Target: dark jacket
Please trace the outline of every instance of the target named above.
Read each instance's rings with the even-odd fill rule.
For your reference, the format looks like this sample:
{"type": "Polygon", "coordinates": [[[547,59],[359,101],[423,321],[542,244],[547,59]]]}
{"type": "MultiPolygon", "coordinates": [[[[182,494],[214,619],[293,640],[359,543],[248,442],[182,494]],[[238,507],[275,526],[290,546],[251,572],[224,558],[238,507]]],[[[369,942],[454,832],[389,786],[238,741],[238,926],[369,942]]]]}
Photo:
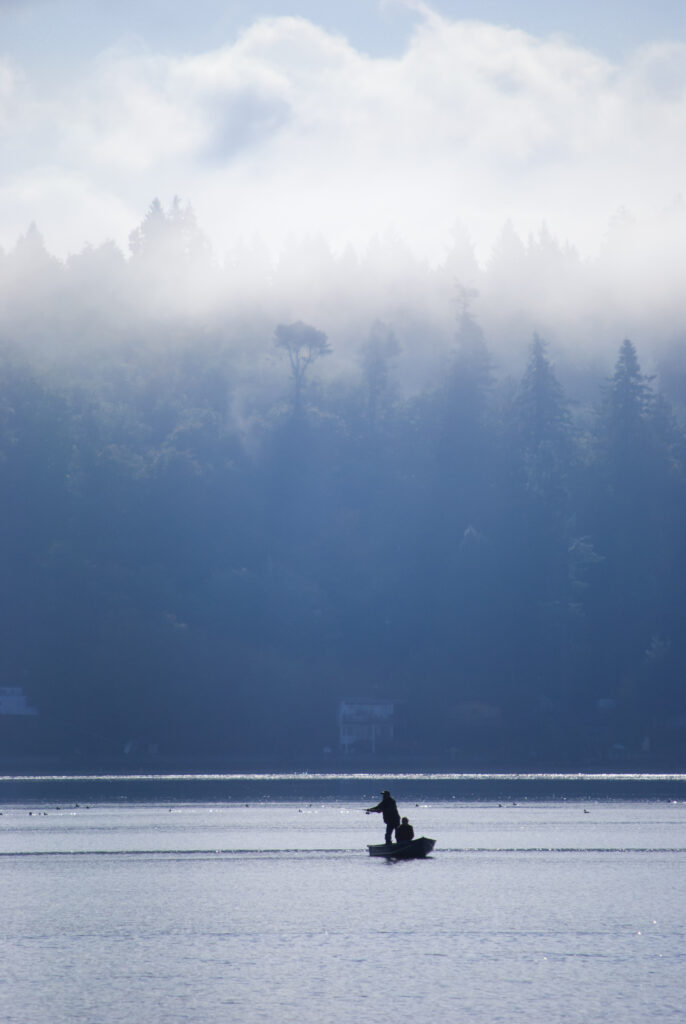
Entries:
{"type": "Polygon", "coordinates": [[[400,824],[400,817],[395,800],[390,795],[383,797],[382,801],[377,805],[367,809],[371,812],[378,812],[382,813],[384,822],[389,825],[396,827],[400,824]]]}
{"type": "Polygon", "coordinates": [[[414,837],[414,831],[413,826],[408,823],[404,824],[400,823],[395,830],[396,842],[411,841],[414,837]]]}

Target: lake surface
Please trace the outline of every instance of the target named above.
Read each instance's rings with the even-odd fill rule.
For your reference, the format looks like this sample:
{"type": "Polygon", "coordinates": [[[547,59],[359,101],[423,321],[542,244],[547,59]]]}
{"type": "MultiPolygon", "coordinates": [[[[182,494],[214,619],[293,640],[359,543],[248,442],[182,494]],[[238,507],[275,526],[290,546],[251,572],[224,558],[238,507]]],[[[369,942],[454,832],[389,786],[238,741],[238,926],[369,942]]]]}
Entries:
{"type": "Polygon", "coordinates": [[[132,780],[0,780],[0,869],[3,896],[0,941],[0,1018],[8,1024],[189,1024],[273,1022],[403,1024],[421,1018],[482,1024],[683,1021],[686,1002],[686,795],[683,778],[670,777],[671,796],[633,799],[598,798],[595,783],[575,788],[576,797],[539,799],[523,781],[521,799],[503,800],[500,781],[466,800],[455,780],[340,778],[224,777],[225,800],[192,799],[193,785],[178,784],[176,802],[166,798],[173,781],[159,780],[157,801],[154,780],[132,780]],[[362,813],[387,783],[419,833],[437,838],[435,854],[425,861],[388,863],[367,857],[366,844],[384,838],[380,818],[362,813]]]}

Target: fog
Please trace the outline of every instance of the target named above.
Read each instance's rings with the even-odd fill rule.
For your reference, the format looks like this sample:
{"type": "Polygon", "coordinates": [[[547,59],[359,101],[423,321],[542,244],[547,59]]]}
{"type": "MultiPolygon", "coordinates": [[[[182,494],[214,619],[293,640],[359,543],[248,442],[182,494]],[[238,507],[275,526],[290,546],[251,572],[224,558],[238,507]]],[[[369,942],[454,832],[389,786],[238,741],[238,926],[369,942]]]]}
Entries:
{"type": "Polygon", "coordinates": [[[126,254],[110,241],[59,261],[33,225],[0,262],[0,483],[5,494],[2,670],[40,713],[19,723],[0,715],[3,756],[67,765],[324,764],[341,755],[335,709],[350,694],[401,699],[400,746],[378,750],[384,758],[466,766],[681,766],[686,709],[682,680],[686,662],[683,522],[686,512],[685,365],[676,294],[672,306],[621,287],[621,271],[632,264],[632,223],[622,217],[597,261],[584,261],[545,232],[525,242],[508,225],[488,262],[480,266],[463,232],[443,265],[423,263],[395,238],[380,238],[363,252],[333,253],[323,240],[294,241],[275,259],[256,243],[219,262],[189,205],[178,199],[165,206],[155,200],[131,234],[126,254]]]}
{"type": "MultiPolygon", "coordinates": [[[[7,161],[0,191],[0,481],[5,503],[0,542],[0,673],[38,715],[0,714],[0,758],[77,765],[287,764],[314,767],[344,756],[335,718],[341,699],[398,698],[397,743],[377,752],[394,762],[474,767],[682,767],[685,735],[686,489],[685,205],[681,199],[685,63],[682,44],[650,44],[614,62],[561,37],[448,18],[419,3],[413,30],[401,51],[379,56],[302,17],[252,18],[234,39],[192,52],[121,42],[55,82],[0,56],[0,134],[7,161]]],[[[356,764],[377,756],[361,744],[356,764]]]]}
{"type": "Polygon", "coordinates": [[[256,233],[218,255],[191,203],[176,197],[165,204],[156,199],[130,232],[125,249],[105,240],[61,259],[49,251],[39,228],[32,224],[0,258],[0,327],[5,343],[49,362],[73,361],[135,336],[139,345],[155,345],[162,330],[166,344],[194,345],[211,335],[268,374],[273,363],[272,336],[276,324],[301,320],[327,333],[334,355],[321,370],[328,378],[355,370],[359,346],[377,321],[392,329],[401,347],[396,369],[404,393],[413,394],[440,376],[446,358],[453,349],[459,316],[466,311],[480,326],[501,373],[520,372],[533,333],[544,336],[563,374],[595,366],[609,371],[621,338],[630,337],[640,348],[644,363],[653,373],[679,353],[683,340],[686,300],[680,274],[686,235],[686,205],[676,202],[650,229],[624,210],[609,218],[604,239],[596,257],[585,257],[543,225],[527,238],[518,234],[512,222],[504,223],[491,250],[480,260],[465,226],[455,223],[444,258],[435,263],[419,258],[396,232],[376,236],[364,247],[335,250],[321,235],[293,236],[274,254],[256,233]]]}
{"type": "MultiPolygon", "coordinates": [[[[0,55],[1,138],[6,162],[0,200],[0,241],[7,248],[33,219],[39,223],[51,250],[62,256],[111,237],[124,249],[129,231],[152,196],[190,198],[220,257],[242,237],[259,236],[274,254],[290,236],[322,235],[335,251],[368,246],[371,238],[393,229],[416,256],[436,264],[445,257],[453,223],[463,223],[484,263],[508,219],[525,239],[545,222],[551,233],[589,258],[599,255],[611,216],[625,207],[649,239],[660,232],[660,218],[682,192],[685,46],[681,43],[648,42],[616,63],[561,36],[540,36],[484,22],[452,20],[421,5],[405,47],[394,56],[373,56],[337,34],[301,17],[254,18],[232,39],[213,48],[176,55],[122,39],[80,67],[79,77],[64,75],[44,82],[35,70],[0,55]]],[[[652,258],[643,265],[651,280],[655,274],[652,258]]]]}
{"type": "MultiPolygon", "coordinates": [[[[686,111],[686,44],[649,40],[612,59],[561,34],[542,34],[476,20],[458,20],[423,4],[411,4],[413,21],[389,55],[301,16],[248,17],[211,48],[192,32],[187,47],[172,42],[173,18],[155,50],[155,34],[137,38],[113,34],[108,47],[100,25],[92,55],[46,77],[27,55],[0,54],[0,139],[5,157],[0,192],[0,242],[18,293],[17,242],[35,221],[49,251],[66,267],[65,279],[87,274],[96,293],[112,294],[121,268],[111,244],[128,260],[131,236],[155,195],[168,211],[176,199],[191,207],[210,254],[178,265],[159,243],[153,276],[139,298],[149,314],[209,317],[215,324],[236,316],[256,317],[268,335],[276,322],[303,319],[330,334],[338,361],[349,359],[359,337],[378,319],[388,322],[401,339],[403,385],[421,384],[451,340],[457,307],[465,301],[504,364],[523,351],[535,329],[566,358],[609,360],[620,337],[633,337],[651,363],[681,337],[685,302],[681,278],[686,242],[682,168],[686,162],[683,122],[686,111]]],[[[384,11],[387,23],[408,17],[398,9],[384,11]]],[[[130,287],[122,310],[132,311],[130,287]]]]}

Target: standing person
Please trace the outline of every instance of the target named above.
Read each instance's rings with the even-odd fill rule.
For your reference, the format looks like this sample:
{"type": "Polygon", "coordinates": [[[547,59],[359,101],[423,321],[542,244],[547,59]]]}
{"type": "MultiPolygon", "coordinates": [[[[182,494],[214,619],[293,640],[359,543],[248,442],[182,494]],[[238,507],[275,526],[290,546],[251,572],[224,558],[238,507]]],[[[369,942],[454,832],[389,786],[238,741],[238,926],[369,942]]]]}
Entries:
{"type": "Polygon", "coordinates": [[[382,814],[386,826],[385,839],[386,846],[392,844],[392,836],[394,831],[400,824],[400,818],[396,802],[391,796],[389,791],[385,790],[382,794],[382,800],[378,805],[366,809],[366,814],[378,812],[382,814]]]}
{"type": "Polygon", "coordinates": [[[414,830],[407,817],[403,817],[400,825],[396,829],[396,840],[398,843],[402,842],[411,841],[414,837],[414,830]]]}

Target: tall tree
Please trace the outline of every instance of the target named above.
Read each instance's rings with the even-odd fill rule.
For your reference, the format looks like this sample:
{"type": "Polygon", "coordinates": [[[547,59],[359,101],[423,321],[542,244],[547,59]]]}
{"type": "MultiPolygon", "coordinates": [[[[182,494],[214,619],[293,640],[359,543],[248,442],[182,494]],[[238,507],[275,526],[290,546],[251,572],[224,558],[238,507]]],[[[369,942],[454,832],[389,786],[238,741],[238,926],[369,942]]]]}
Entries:
{"type": "Polygon", "coordinates": [[[141,224],[129,234],[129,247],[133,258],[137,260],[145,260],[153,263],[158,262],[177,263],[185,261],[195,261],[208,256],[209,246],[206,237],[199,227],[193,208],[190,204],[183,205],[179,197],[175,196],[170,206],[166,211],[158,198],[153,199],[141,224]]]}
{"type": "Polygon", "coordinates": [[[602,459],[613,485],[620,487],[631,486],[631,481],[638,482],[641,474],[637,472],[648,455],[650,445],[648,419],[654,400],[651,384],[653,379],[642,373],[635,346],[626,338],[620,348],[613,375],[604,391],[600,420],[599,439],[602,459]]]}
{"type": "Polygon", "coordinates": [[[625,706],[636,686],[637,672],[653,634],[658,631],[656,623],[657,552],[659,511],[654,483],[655,455],[651,424],[655,400],[650,378],[642,372],[635,346],[626,339],[620,347],[613,374],[603,389],[601,405],[595,429],[595,455],[587,498],[588,528],[598,551],[604,558],[595,586],[588,596],[592,629],[588,644],[589,676],[594,676],[597,696],[614,696],[625,706]]]}
{"type": "Polygon", "coordinates": [[[530,349],[528,362],[516,397],[514,415],[514,432],[526,488],[531,493],[537,493],[547,504],[563,502],[571,451],[571,420],[568,403],[546,352],[546,343],[535,333],[530,349]]]}
{"type": "Polygon", "coordinates": [[[302,396],[308,370],[316,360],[331,353],[332,349],[325,334],[310,325],[298,321],[290,324],[278,324],[275,330],[274,341],[276,348],[285,353],[289,362],[293,384],[293,413],[299,414],[302,409],[302,396]]]}
{"type": "Polygon", "coordinates": [[[191,313],[197,310],[200,297],[210,295],[215,269],[208,240],[197,224],[195,214],[190,204],[183,205],[179,197],[175,197],[166,211],[157,197],[151,204],[142,222],[129,236],[129,246],[131,254],[130,266],[133,279],[139,286],[141,304],[167,320],[171,314],[191,313]]]}
{"type": "Polygon", "coordinates": [[[571,527],[570,506],[570,479],[573,461],[572,431],[568,403],[546,351],[546,343],[534,334],[527,364],[507,417],[503,448],[507,455],[507,464],[501,467],[503,492],[502,511],[496,538],[501,567],[500,584],[503,603],[502,648],[519,679],[520,713],[530,716],[542,702],[551,702],[558,710],[565,698],[568,670],[571,589],[570,566],[571,527]]]}
{"type": "Polygon", "coordinates": [[[375,425],[380,405],[389,392],[390,374],[394,360],[400,352],[400,346],[392,329],[380,321],[376,321],[372,327],[368,340],[360,348],[359,360],[363,372],[367,391],[367,415],[371,427],[375,425]]]}

